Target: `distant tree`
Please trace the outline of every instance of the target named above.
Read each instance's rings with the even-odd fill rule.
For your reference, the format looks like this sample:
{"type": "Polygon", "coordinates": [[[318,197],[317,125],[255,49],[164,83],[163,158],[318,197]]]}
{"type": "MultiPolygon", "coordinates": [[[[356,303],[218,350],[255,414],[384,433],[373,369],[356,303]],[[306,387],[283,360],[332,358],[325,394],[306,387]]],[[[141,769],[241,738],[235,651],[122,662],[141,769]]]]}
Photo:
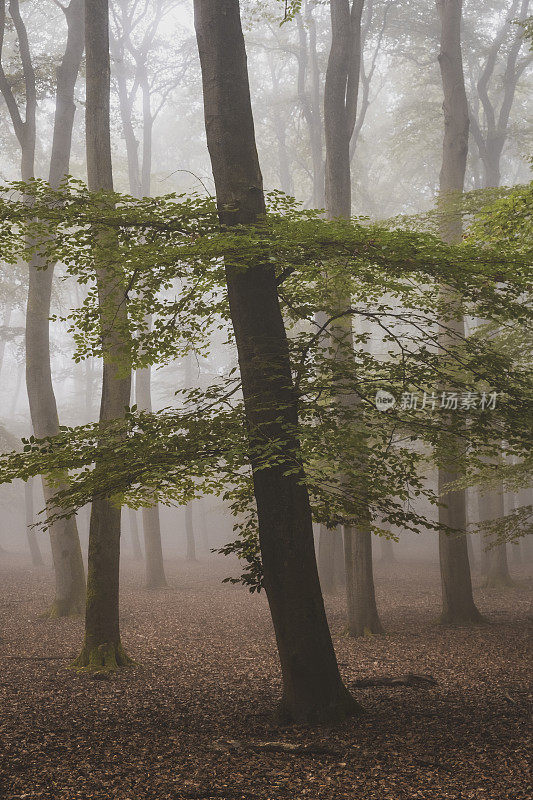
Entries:
{"type": "MultiPolygon", "coordinates": [[[[33,429],[37,437],[53,436],[59,432],[59,420],[51,373],[49,333],[50,304],[54,271],[54,264],[48,264],[35,254],[29,264],[29,282],[26,318],[26,381],[33,429]]],[[[69,171],[71,144],[75,111],[74,90],[84,49],[83,16],[83,0],[73,0],[66,6],[58,3],[64,14],[67,25],[67,41],[62,59],[56,70],[55,114],[49,172],[49,184],[56,189],[69,171]]],[[[21,152],[21,179],[26,182],[35,177],[36,117],[38,100],[36,74],[31,54],[26,26],[22,18],[18,0],[10,0],[9,11],[17,38],[22,70],[24,91],[22,100],[18,100],[4,68],[2,57],[6,26],[6,2],[0,2],[0,90],[6,103],[21,152]]],[[[75,517],[55,521],[50,530],[50,536],[55,575],[55,598],[49,613],[53,616],[65,616],[82,612],[85,596],[85,578],[80,544],[75,517]]],[[[43,477],[43,490],[46,503],[51,503],[55,488],[43,477]]]]}
{"type": "MultiPolygon", "coordinates": [[[[147,197],[151,195],[152,153],[153,126],[170,93],[182,76],[183,72],[170,80],[163,69],[151,70],[150,60],[159,43],[157,38],[166,13],[176,5],[175,0],[158,0],[154,3],[146,0],[140,9],[125,0],[114,0],[111,7],[113,24],[110,41],[113,60],[113,71],[118,91],[120,114],[126,147],[130,193],[137,198],[147,197]],[[141,101],[141,116],[140,133],[136,128],[136,106],[139,93],[141,101]]],[[[147,588],[158,588],[166,585],[162,547],[159,508],[157,504],[142,509],[142,516],[145,551],[145,580],[147,588]]],[[[135,372],[135,400],[138,407],[148,411],[152,411],[151,367],[148,366],[135,372]]],[[[151,320],[148,316],[146,324],[151,325],[151,320]]]]}
{"type": "MultiPolygon", "coordinates": [[[[351,215],[351,169],[350,144],[356,123],[361,61],[361,24],[364,1],[360,0],[330,0],[332,36],[324,93],[324,117],[326,152],[325,189],[326,210],[330,219],[349,219],[351,215]]],[[[348,620],[348,630],[353,637],[370,633],[382,633],[382,627],[377,610],[373,577],[371,520],[370,512],[362,512],[359,526],[344,526],[344,540],[348,620]]],[[[352,352],[354,347],[351,315],[345,323],[331,328],[332,341],[352,352]]],[[[356,396],[345,391],[341,385],[339,389],[339,403],[355,409],[360,402],[356,396]]],[[[351,296],[339,296],[338,301],[339,309],[351,307],[351,296]]]]}
{"type": "Polygon", "coordinates": [[[531,63],[532,57],[527,51],[523,27],[519,24],[527,19],[530,0],[512,0],[511,4],[504,9],[504,19],[491,44],[487,47],[482,68],[472,93],[470,109],[471,132],[483,166],[483,184],[484,188],[500,186],[501,178],[501,159],[509,132],[511,110],[520,79],[527,67],[531,63]]]}
{"type": "MultiPolygon", "coordinates": [[[[464,79],[461,44],[462,0],[436,0],[441,24],[441,37],[439,59],[443,89],[444,131],[442,164],[440,174],[440,200],[442,212],[441,236],[449,243],[460,242],[462,237],[462,216],[454,210],[458,194],[463,192],[468,148],[469,116],[464,79]]],[[[456,449],[448,467],[441,466],[438,472],[439,506],[439,522],[463,533],[451,535],[443,531],[439,532],[439,547],[442,593],[442,621],[446,623],[464,623],[480,621],[480,616],[473,599],[466,533],[467,528],[466,493],[464,489],[449,491],[448,486],[461,477],[461,467],[464,463],[464,446],[458,436],[456,449]]],[[[439,336],[440,347],[445,351],[456,338],[465,338],[465,327],[459,301],[457,301],[454,318],[446,320],[439,336]]]]}

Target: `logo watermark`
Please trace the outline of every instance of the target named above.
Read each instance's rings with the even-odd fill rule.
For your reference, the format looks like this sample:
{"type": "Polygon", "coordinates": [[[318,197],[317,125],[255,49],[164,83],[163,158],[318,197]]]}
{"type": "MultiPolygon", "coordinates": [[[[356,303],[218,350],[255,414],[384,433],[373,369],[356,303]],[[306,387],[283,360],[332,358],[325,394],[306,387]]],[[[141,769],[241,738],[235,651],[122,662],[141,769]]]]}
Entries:
{"type": "MultiPolygon", "coordinates": [[[[477,409],[484,411],[496,409],[498,392],[476,392],[472,391],[460,392],[452,392],[442,391],[437,393],[433,392],[429,393],[406,392],[402,393],[398,406],[400,410],[413,410],[426,411],[440,409],[451,411],[467,411],[477,409]]],[[[391,392],[379,389],[376,393],[375,400],[376,408],[380,411],[385,412],[397,406],[397,400],[391,392]]]]}

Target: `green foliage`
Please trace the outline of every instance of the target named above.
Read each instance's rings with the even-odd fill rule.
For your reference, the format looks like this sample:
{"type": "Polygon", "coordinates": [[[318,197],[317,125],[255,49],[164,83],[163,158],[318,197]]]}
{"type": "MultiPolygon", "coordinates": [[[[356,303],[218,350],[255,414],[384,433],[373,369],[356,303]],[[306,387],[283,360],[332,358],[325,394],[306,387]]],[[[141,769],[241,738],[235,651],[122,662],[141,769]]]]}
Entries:
{"type": "MultiPolygon", "coordinates": [[[[213,331],[221,330],[233,345],[224,275],[225,263],[244,270],[257,263],[267,264],[276,275],[289,338],[289,350],[299,411],[298,429],[288,432],[300,440],[303,463],[288,468],[304,472],[316,520],[329,526],[361,523],[370,507],[372,530],[384,525],[414,530],[439,527],[413,508],[414,497],[438,503],[423,477],[435,464],[456,466],[457,442],[465,453],[462,469],[466,486],[487,480],[487,463],[499,454],[501,441],[520,468],[503,467],[500,478],[527,482],[532,381],[523,361],[529,347],[531,311],[526,302],[530,285],[530,187],[521,187],[497,199],[474,220],[475,204],[464,201],[473,224],[461,245],[447,246],[433,233],[396,223],[378,226],[366,220],[326,221],[319,212],[305,211],[281,193],[270,194],[268,216],[255,227],[221,228],[213,201],[199,196],[169,196],[140,200],[117,194],[90,194],[80,182],[70,181],[54,193],[44,182],[6,186],[0,206],[0,241],[7,260],[14,263],[30,250],[43,264],[58,260],[88,291],[83,306],[67,315],[77,343],[77,359],[100,354],[102,334],[95,280],[94,237],[108,231],[114,233],[105,266],[128,293],[125,339],[133,348],[126,361],[137,367],[183,358],[191,349],[207,353],[213,331]],[[495,408],[460,404],[453,415],[441,402],[442,391],[460,398],[498,393],[495,408]],[[488,322],[466,340],[452,332],[456,314],[488,322]],[[384,412],[375,405],[378,389],[392,393],[397,403],[384,412]],[[426,399],[423,409],[401,403],[402,397],[413,392],[426,399]],[[444,351],[439,344],[439,330],[448,328],[450,342],[444,351]],[[353,330],[355,353],[347,332],[353,330]],[[519,354],[511,343],[521,341],[519,354]]],[[[153,414],[131,408],[125,418],[110,424],[63,428],[56,438],[26,441],[23,453],[11,453],[0,460],[1,482],[43,473],[58,481],[70,470],[69,487],[57,492],[57,515],[67,515],[100,494],[135,507],[161,502],[182,504],[199,494],[217,494],[224,498],[237,518],[236,538],[221,551],[236,553],[248,564],[242,580],[252,590],[261,588],[261,571],[250,459],[238,373],[230,372],[206,388],[177,392],[175,407],[153,414]]],[[[254,437],[254,462],[257,470],[288,463],[281,441],[254,437]]]]}

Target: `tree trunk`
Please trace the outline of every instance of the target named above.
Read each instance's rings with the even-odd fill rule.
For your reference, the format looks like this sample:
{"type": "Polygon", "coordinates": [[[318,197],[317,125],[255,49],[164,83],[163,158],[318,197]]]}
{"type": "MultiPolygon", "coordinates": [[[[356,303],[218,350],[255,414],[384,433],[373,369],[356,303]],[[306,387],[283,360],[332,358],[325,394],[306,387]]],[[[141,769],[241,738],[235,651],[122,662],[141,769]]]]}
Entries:
{"type": "MultiPolygon", "coordinates": [[[[46,267],[40,259],[34,258],[30,264],[26,328],[26,382],[33,429],[38,439],[59,434],[59,421],[51,374],[49,339],[49,318],[54,265],[50,264],[46,267]]],[[[56,104],[49,177],[49,184],[56,189],[68,173],[75,111],[74,90],[84,49],[83,0],[74,0],[64,10],[68,28],[67,43],[62,61],[57,70],[56,104]]],[[[68,519],[59,520],[50,527],[50,539],[56,582],[56,593],[49,616],[63,616],[82,613],[85,597],[85,576],[81,548],[76,520],[74,516],[68,519]]],[[[46,504],[51,508],[52,497],[59,487],[52,487],[43,476],[43,492],[46,504]]]]}
{"type": "Polygon", "coordinates": [[[326,527],[320,524],[319,531],[318,560],[318,565],[321,589],[324,594],[334,593],[336,587],[335,574],[335,532],[326,528],[326,527]]]}
{"type": "Polygon", "coordinates": [[[33,527],[34,519],[33,486],[33,479],[29,479],[25,484],[25,501],[26,523],[26,529],[28,545],[32,562],[32,566],[42,566],[44,562],[42,556],[33,527]]]}
{"type": "Polygon", "coordinates": [[[210,553],[210,545],[208,528],[207,523],[207,517],[205,507],[205,499],[201,498],[199,503],[200,513],[200,534],[202,545],[203,550],[208,554],[210,553]]]}
{"type": "MultiPolygon", "coordinates": [[[[88,580],[84,645],[80,655],[75,663],[75,667],[113,670],[131,662],[121,646],[119,621],[119,580],[121,509],[112,503],[109,497],[95,496],[92,503],[88,559],[88,580]]],[[[85,7],[86,47],[86,139],[88,184],[91,191],[113,191],[110,133],[110,78],[108,0],[86,0],[85,7]]],[[[105,423],[124,416],[125,408],[129,405],[131,388],[131,371],[128,367],[129,348],[121,328],[114,326],[125,322],[127,299],[120,281],[105,269],[106,248],[113,248],[113,234],[96,231],[95,236],[97,278],[103,357],[103,374],[100,422],[105,436],[105,423]]]]}
{"type": "Polygon", "coordinates": [[[185,527],[186,535],[186,559],[193,562],[197,560],[193,516],[193,501],[187,503],[184,510],[185,527]]]}
{"type": "MultiPolygon", "coordinates": [[[[493,588],[512,585],[511,577],[509,572],[507,554],[507,547],[505,542],[497,546],[492,545],[492,536],[484,534],[487,561],[486,572],[486,587],[493,588]]],[[[504,494],[503,485],[497,489],[478,494],[479,510],[479,521],[483,523],[504,517],[504,494]]]]}
{"type": "Polygon", "coordinates": [[[347,593],[348,631],[351,636],[355,637],[373,634],[380,634],[384,632],[378,615],[375,597],[372,563],[372,535],[370,530],[356,529],[349,527],[344,527],[345,562],[347,569],[351,570],[353,574],[347,574],[347,593]]]}
{"type": "MultiPolygon", "coordinates": [[[[160,588],[167,585],[164,567],[161,536],[160,515],[158,505],[142,509],[143,528],[145,551],[145,579],[147,588],[160,588]]],[[[150,367],[135,371],[136,402],[140,410],[152,411],[151,382],[151,371],[150,367]]]]}
{"type": "MultiPolygon", "coordinates": [[[[342,218],[349,219],[351,215],[351,174],[350,141],[355,126],[360,72],[361,46],[361,19],[364,0],[354,0],[350,6],[349,0],[330,0],[332,32],[331,47],[328,62],[324,95],[324,116],[326,151],[326,169],[325,190],[326,208],[329,219],[342,218]]],[[[375,601],[372,556],[372,542],[370,530],[363,524],[358,528],[344,528],[344,546],[348,624],[350,635],[358,636],[363,633],[383,633],[375,601]]],[[[348,352],[353,352],[352,322],[350,317],[346,327],[334,330],[333,340],[343,340],[348,352]]],[[[355,411],[358,399],[346,392],[340,391],[339,402],[355,411]]],[[[351,304],[351,297],[339,298],[339,309],[349,308],[351,304]]]]}
{"type": "MultiPolygon", "coordinates": [[[[26,377],[31,419],[35,435],[40,438],[56,435],[59,431],[59,423],[51,376],[49,342],[50,300],[54,266],[34,257],[29,264],[29,284],[26,320],[26,377]]],[[[56,105],[49,179],[50,183],[55,189],[68,172],[74,114],[74,88],[83,52],[83,0],[72,0],[68,6],[62,7],[68,26],[67,43],[62,61],[57,70],[56,105]]],[[[8,108],[21,151],[21,177],[24,182],[34,178],[36,134],[36,113],[37,107],[36,76],[31,56],[26,28],[21,16],[18,0],[10,0],[9,9],[16,33],[23,74],[25,115],[23,120],[11,86],[0,63],[0,87],[8,108]]],[[[56,583],[54,601],[49,612],[50,616],[63,616],[82,611],[85,593],[85,578],[76,521],[73,517],[67,520],[59,520],[51,526],[50,536],[56,583]]],[[[43,491],[46,504],[53,512],[52,497],[58,487],[52,487],[43,477],[43,491]]],[[[0,25],[2,29],[2,45],[5,25],[5,1],[0,6],[0,25]]]]}
{"type": "MultiPolygon", "coordinates": [[[[226,277],[231,314],[238,352],[258,519],[264,583],[272,616],[283,676],[282,717],[295,722],[335,721],[357,712],[360,707],[342,684],[326,618],[315,559],[311,512],[302,466],[297,472],[293,466],[302,462],[296,434],[298,419],[291,374],[287,339],[280,308],[274,269],[268,262],[245,266],[226,262],[226,277]],[[277,442],[278,464],[262,464],[262,441],[277,442]]],[[[222,225],[255,224],[265,212],[262,178],[256,149],[245,52],[238,0],[194,0],[195,25],[201,63],[207,140],[214,176],[220,218],[222,225]]]]}
{"type": "Polygon", "coordinates": [[[12,312],[12,306],[9,300],[7,300],[4,307],[4,314],[3,318],[2,323],[3,334],[0,340],[0,376],[1,376],[4,360],[6,340],[8,334],[9,328],[12,312]]]}
{"type": "Polygon", "coordinates": [[[396,562],[393,541],[384,537],[381,540],[381,561],[386,564],[391,564],[396,562]]]}
{"type": "MultiPolygon", "coordinates": [[[[441,23],[440,53],[438,57],[443,87],[444,132],[442,165],[440,175],[440,203],[444,212],[441,233],[443,239],[449,243],[462,241],[462,221],[460,213],[452,213],[455,194],[463,191],[468,149],[469,117],[464,81],[461,45],[462,0],[436,0],[441,23]]],[[[443,505],[439,507],[439,522],[465,533],[453,535],[440,531],[439,536],[439,548],[442,591],[442,622],[446,624],[461,624],[480,621],[480,616],[473,599],[467,540],[466,491],[446,492],[447,485],[460,477],[458,470],[440,468],[438,476],[439,499],[443,505]]],[[[448,320],[448,325],[458,337],[464,337],[464,322],[462,318],[448,320]]],[[[440,342],[443,347],[449,344],[448,334],[441,330],[440,342]]],[[[457,452],[457,463],[461,462],[462,454],[457,452]]]]}
{"type": "Polygon", "coordinates": [[[324,194],[324,166],[322,140],[322,127],[320,101],[320,75],[318,61],[316,34],[316,26],[311,5],[306,3],[306,9],[305,20],[299,12],[296,16],[298,31],[298,100],[308,129],[312,164],[313,190],[312,195],[312,207],[321,208],[325,205],[324,194]],[[310,64],[310,87],[307,79],[310,64]]]}
{"type": "Polygon", "coordinates": [[[137,518],[137,512],[133,509],[129,508],[128,513],[129,523],[131,540],[132,552],[134,560],[141,561],[143,557],[141,548],[137,518]]]}

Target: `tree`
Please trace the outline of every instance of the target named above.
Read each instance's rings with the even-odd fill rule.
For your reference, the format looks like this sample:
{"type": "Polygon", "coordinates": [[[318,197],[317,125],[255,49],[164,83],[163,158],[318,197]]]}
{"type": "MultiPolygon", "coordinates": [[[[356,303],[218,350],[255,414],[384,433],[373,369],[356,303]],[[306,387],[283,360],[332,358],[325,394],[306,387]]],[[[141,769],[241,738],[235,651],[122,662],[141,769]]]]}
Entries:
{"type": "MultiPolygon", "coordinates": [[[[26,381],[33,429],[37,437],[53,436],[59,432],[59,420],[51,373],[49,334],[50,305],[54,270],[54,265],[35,255],[29,263],[29,281],[26,320],[26,381]]],[[[67,24],[67,41],[63,57],[56,74],[56,104],[49,174],[49,184],[56,189],[68,173],[75,108],[74,89],[84,49],[83,16],[83,0],[71,0],[68,6],[61,5],[67,24]]],[[[2,48],[6,22],[5,0],[0,3],[0,89],[8,108],[21,151],[21,177],[24,182],[35,177],[35,158],[37,97],[36,76],[31,56],[26,27],[21,16],[18,0],[10,0],[9,10],[17,35],[24,82],[24,119],[1,62],[2,48]]],[[[59,519],[51,526],[50,536],[55,575],[55,599],[49,612],[50,616],[65,616],[82,612],[85,596],[85,578],[80,544],[75,516],[64,520],[59,519]]],[[[55,488],[43,477],[43,490],[46,503],[51,503],[55,488]]]]}
{"type": "MultiPolygon", "coordinates": [[[[441,23],[440,53],[438,57],[441,73],[444,97],[444,131],[442,164],[440,174],[440,200],[443,217],[441,231],[443,239],[451,243],[460,241],[462,234],[462,219],[460,214],[452,212],[457,193],[463,192],[468,147],[469,115],[464,80],[461,45],[462,0],[436,0],[441,23]]],[[[439,549],[442,591],[442,622],[447,623],[460,623],[479,622],[480,616],[473,599],[466,533],[466,491],[462,489],[451,491],[447,487],[461,476],[460,468],[464,458],[463,446],[458,436],[458,445],[448,467],[440,467],[438,473],[438,485],[441,504],[439,508],[439,522],[461,533],[452,535],[443,531],[439,532],[439,549]]],[[[439,345],[445,350],[457,337],[464,338],[465,331],[462,313],[458,301],[454,318],[447,321],[439,337],[439,345]]]]}
{"type": "MultiPolygon", "coordinates": [[[[111,44],[123,132],[126,148],[130,193],[135,197],[141,198],[151,196],[152,150],[153,126],[170,93],[183,76],[183,71],[168,79],[166,71],[159,66],[150,72],[150,54],[158,45],[157,37],[166,14],[175,4],[175,0],[146,0],[140,10],[124,0],[115,0],[112,6],[114,27],[111,44]],[[134,120],[135,107],[139,91],[141,96],[141,118],[140,143],[134,120]],[[132,73],[129,80],[128,70],[132,73]]],[[[146,584],[147,588],[158,588],[166,585],[163,557],[159,508],[157,504],[142,508],[142,517],[145,548],[146,584]]],[[[136,371],[135,378],[135,396],[137,407],[148,411],[152,411],[151,369],[150,365],[136,371]]],[[[147,325],[152,324],[148,316],[147,325]]]]}
{"type": "MultiPolygon", "coordinates": [[[[330,0],[332,39],[324,92],[324,116],[326,151],[326,172],[325,187],[326,209],[330,219],[343,218],[347,220],[351,217],[351,172],[350,143],[356,122],[361,56],[361,23],[364,1],[356,0],[350,5],[349,0],[330,0]]],[[[359,527],[344,526],[344,534],[348,627],[351,636],[383,632],[376,607],[372,559],[372,536],[370,528],[370,514],[363,512],[359,527]]],[[[353,352],[352,318],[348,316],[348,322],[330,329],[333,342],[353,352]]],[[[358,398],[339,387],[339,403],[349,406],[358,406],[358,398]]],[[[339,296],[339,309],[350,308],[351,297],[339,296]]]]}
{"type": "MultiPolygon", "coordinates": [[[[506,542],[500,543],[494,543],[492,534],[488,533],[484,537],[486,548],[486,555],[485,578],[487,587],[495,587],[508,586],[512,584],[509,572],[506,542]]],[[[490,490],[485,493],[481,490],[478,494],[479,514],[480,524],[503,518],[505,513],[503,501],[504,495],[503,490],[490,490]]]]}
{"type": "Polygon", "coordinates": [[[512,0],[509,10],[505,12],[505,19],[487,51],[484,64],[476,85],[476,102],[470,105],[470,117],[472,134],[483,166],[484,176],[483,183],[484,187],[496,187],[500,185],[501,175],[500,161],[509,131],[510,115],[516,90],[521,76],[531,60],[531,55],[527,54],[520,58],[520,51],[524,43],[524,29],[516,22],[525,22],[528,12],[529,0],[512,0]],[[492,80],[501,86],[499,107],[495,97],[496,91],[490,92],[489,87],[492,80]],[[504,60],[502,76],[497,75],[498,58],[504,60]],[[482,120],[479,114],[480,106],[483,113],[482,120]]]}
{"type": "MultiPolygon", "coordinates": [[[[301,722],[336,721],[360,709],[341,681],[323,604],[315,558],[311,512],[297,436],[298,411],[291,375],[287,340],[282,317],[273,265],[264,259],[243,265],[227,259],[225,268],[231,318],[237,345],[259,527],[259,535],[265,587],[274,625],[283,678],[282,714],[289,720],[301,722]],[[261,455],[265,440],[275,447],[279,462],[264,465],[261,455]]],[[[207,140],[213,170],[221,225],[227,226],[259,224],[265,210],[262,178],[256,148],[244,44],[238,0],[194,0],[195,26],[201,63],[207,140]]]]}
{"type": "MultiPolygon", "coordinates": [[[[121,646],[119,619],[119,581],[121,509],[109,496],[96,495],[92,502],[89,537],[87,595],[84,644],[80,655],[74,663],[74,667],[112,670],[129,664],[130,660],[121,646]]],[[[124,341],[127,310],[127,293],[120,264],[112,264],[113,233],[97,233],[94,247],[103,357],[103,374],[100,419],[101,435],[105,437],[106,423],[123,417],[130,400],[131,384],[130,351],[129,342],[124,341]]],[[[85,9],[86,87],[86,142],[88,185],[90,190],[97,192],[113,192],[110,129],[110,73],[108,0],[86,0],[85,9]]]]}
{"type": "Polygon", "coordinates": [[[26,523],[26,532],[29,550],[33,566],[42,566],[44,562],[42,556],[33,527],[34,521],[33,485],[34,481],[31,479],[24,483],[25,501],[26,523]]]}

